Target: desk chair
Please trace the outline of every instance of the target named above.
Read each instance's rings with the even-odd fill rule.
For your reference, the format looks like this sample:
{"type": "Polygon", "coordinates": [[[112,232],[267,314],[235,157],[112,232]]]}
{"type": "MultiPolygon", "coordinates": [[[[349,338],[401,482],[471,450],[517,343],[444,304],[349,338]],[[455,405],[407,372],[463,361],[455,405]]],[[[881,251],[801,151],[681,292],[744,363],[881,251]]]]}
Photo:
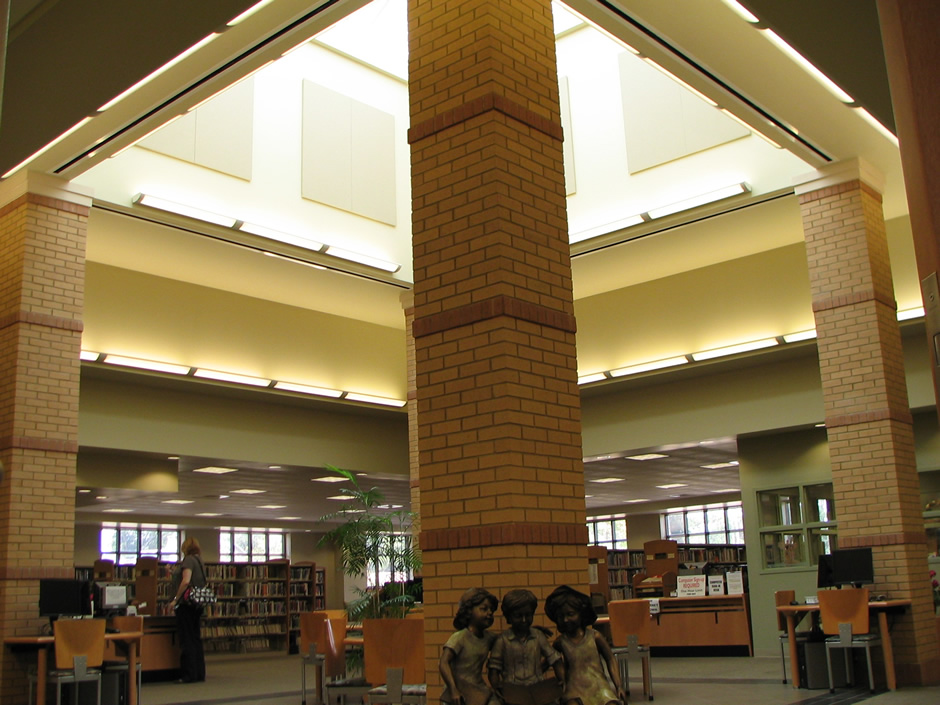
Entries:
{"type": "MultiPolygon", "coordinates": [[[[777,620],[778,628],[781,632],[779,639],[783,671],[783,684],[787,684],[787,677],[788,673],[787,664],[787,658],[789,646],[789,635],[787,629],[787,618],[782,614],[777,611],[777,620]]],[[[795,590],[782,590],[774,592],[775,603],[775,607],[790,605],[795,599],[795,590]]],[[[795,636],[798,642],[806,642],[809,632],[795,632],[795,636]]]]}
{"type": "Polygon", "coordinates": [[[426,697],[424,650],[424,619],[372,619],[363,621],[364,674],[367,682],[372,686],[363,696],[363,701],[369,705],[376,703],[425,703],[426,697]]]}
{"type": "Polygon", "coordinates": [[[632,600],[615,600],[608,603],[609,620],[613,653],[617,660],[622,684],[629,696],[629,680],[628,663],[631,658],[640,658],[642,662],[643,691],[650,701],[654,700],[650,662],[651,620],[648,601],[640,599],[632,600]]]}
{"type": "Polygon", "coordinates": [[[79,684],[83,682],[97,682],[97,704],[101,705],[101,671],[104,655],[105,620],[100,619],[82,620],[59,619],[53,623],[54,636],[55,666],[46,673],[31,673],[29,680],[29,702],[33,702],[32,685],[40,678],[45,678],[56,685],[56,704],[61,705],[61,697],[62,685],[68,683],[74,684],[73,702],[77,705],[79,684]]]}
{"type": "Polygon", "coordinates": [[[345,655],[344,640],[346,629],[346,617],[344,612],[342,616],[332,617],[325,611],[301,613],[300,617],[300,642],[299,647],[302,669],[302,704],[306,705],[307,688],[306,683],[306,669],[310,664],[316,668],[316,703],[322,704],[325,700],[327,678],[335,678],[345,673],[345,655]]]}
{"type": "MultiPolygon", "coordinates": [[[[831,649],[843,649],[847,675],[852,673],[849,655],[849,649],[864,648],[866,653],[869,689],[874,694],[874,684],[871,653],[871,646],[880,645],[881,641],[877,635],[869,633],[869,590],[865,588],[844,588],[839,590],[823,590],[818,592],[820,612],[823,631],[828,637],[825,641],[830,693],[834,693],[831,653],[831,649]]],[[[850,674],[848,682],[852,683],[854,679],[850,674]]]]}
{"type": "MultiPolygon", "coordinates": [[[[120,631],[131,632],[143,632],[144,618],[140,616],[115,616],[109,619],[110,626],[120,631]]],[[[122,679],[128,677],[129,665],[127,659],[119,660],[109,660],[104,661],[105,673],[111,672],[120,674],[122,679]]],[[[136,667],[137,689],[137,705],[140,705],[140,697],[142,682],[142,653],[143,639],[138,648],[138,658],[136,667]]],[[[122,683],[119,693],[127,694],[126,683],[122,683]]]]}

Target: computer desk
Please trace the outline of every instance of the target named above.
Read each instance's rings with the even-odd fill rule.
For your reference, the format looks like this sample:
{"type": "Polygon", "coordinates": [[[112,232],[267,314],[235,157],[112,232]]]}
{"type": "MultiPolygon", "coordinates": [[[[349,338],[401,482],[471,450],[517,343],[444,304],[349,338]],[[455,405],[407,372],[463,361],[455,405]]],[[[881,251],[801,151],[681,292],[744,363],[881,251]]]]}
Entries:
{"type": "MultiPolygon", "coordinates": [[[[884,660],[887,684],[890,691],[897,689],[893,650],[887,616],[889,612],[899,612],[911,606],[911,600],[903,599],[895,600],[873,601],[869,602],[869,611],[877,616],[884,660]]],[[[791,681],[794,688],[800,688],[799,667],[796,634],[795,630],[798,623],[808,614],[819,613],[819,604],[799,604],[777,606],[777,611],[785,616],[787,623],[788,640],[791,669],[791,681]]]]}
{"type": "MultiPolygon", "coordinates": [[[[4,645],[8,647],[17,647],[34,648],[37,652],[37,682],[36,705],[44,705],[46,694],[46,680],[44,676],[48,667],[48,654],[55,642],[54,636],[48,635],[8,637],[3,640],[4,645]]],[[[137,646],[143,636],[143,631],[123,632],[105,633],[105,642],[113,642],[126,648],[129,668],[127,683],[127,703],[137,703],[137,680],[135,675],[138,661],[137,646]]]]}

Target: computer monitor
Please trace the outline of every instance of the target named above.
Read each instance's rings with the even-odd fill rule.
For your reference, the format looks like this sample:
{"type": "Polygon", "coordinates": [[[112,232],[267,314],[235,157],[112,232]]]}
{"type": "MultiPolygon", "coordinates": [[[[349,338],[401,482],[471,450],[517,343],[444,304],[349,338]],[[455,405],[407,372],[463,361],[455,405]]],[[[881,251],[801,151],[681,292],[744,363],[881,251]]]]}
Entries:
{"type": "Polygon", "coordinates": [[[837,586],[833,581],[833,571],[832,558],[830,554],[823,554],[818,557],[817,576],[817,588],[823,589],[837,586]]]}
{"type": "Polygon", "coordinates": [[[99,582],[95,584],[94,597],[95,610],[105,612],[125,609],[129,601],[128,590],[128,586],[123,584],[110,582],[99,582]]]}
{"type": "Polygon", "coordinates": [[[52,620],[63,616],[72,617],[89,615],[91,611],[91,596],[89,583],[81,580],[68,579],[42,578],[39,582],[39,614],[43,617],[48,617],[52,620]]]}
{"type": "Polygon", "coordinates": [[[832,581],[838,585],[851,585],[858,587],[864,584],[874,584],[874,578],[872,550],[869,546],[864,548],[840,549],[832,552],[831,556],[832,568],[832,581]]]}

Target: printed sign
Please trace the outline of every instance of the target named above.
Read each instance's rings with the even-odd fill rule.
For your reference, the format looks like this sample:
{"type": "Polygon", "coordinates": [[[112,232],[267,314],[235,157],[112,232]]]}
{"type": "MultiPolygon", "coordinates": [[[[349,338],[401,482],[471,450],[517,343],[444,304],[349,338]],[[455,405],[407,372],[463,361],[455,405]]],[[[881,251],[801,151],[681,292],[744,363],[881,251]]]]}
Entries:
{"type": "Polygon", "coordinates": [[[727,591],[729,595],[739,595],[744,594],[744,587],[743,574],[740,570],[735,572],[729,572],[726,574],[727,586],[727,591]]]}
{"type": "Polygon", "coordinates": [[[724,588],[724,575],[712,575],[708,577],[708,595],[723,595],[725,591],[724,588]]]}
{"type": "Polygon", "coordinates": [[[689,576],[677,576],[677,597],[692,597],[705,596],[706,592],[706,576],[702,575],[693,575],[689,576]]]}

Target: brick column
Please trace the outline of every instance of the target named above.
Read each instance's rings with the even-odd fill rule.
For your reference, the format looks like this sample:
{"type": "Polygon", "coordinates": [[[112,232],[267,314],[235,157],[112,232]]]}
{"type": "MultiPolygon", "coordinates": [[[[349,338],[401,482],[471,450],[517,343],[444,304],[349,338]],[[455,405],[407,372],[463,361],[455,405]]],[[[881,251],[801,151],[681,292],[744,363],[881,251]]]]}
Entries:
{"type": "MultiPolygon", "coordinates": [[[[411,291],[401,294],[401,300],[405,317],[406,330],[407,400],[409,456],[410,510],[420,516],[419,456],[418,449],[418,425],[415,344],[413,333],[414,319],[414,295],[411,291]]],[[[420,529],[420,522],[415,522],[413,526],[415,533],[420,529]]]]}
{"type": "MultiPolygon", "coordinates": [[[[73,577],[75,473],[78,444],[78,412],[86,226],[92,198],[71,190],[57,178],[22,173],[0,184],[0,415],[0,457],[7,470],[0,487],[0,637],[35,633],[41,624],[37,614],[39,577],[73,577]]],[[[11,653],[5,648],[0,655],[0,702],[26,701],[26,678],[11,653]]]]}
{"type": "Polygon", "coordinates": [[[877,589],[893,597],[913,599],[912,609],[896,621],[892,630],[899,683],[935,682],[940,672],[936,632],[926,559],[926,545],[901,344],[883,217],[880,176],[860,161],[835,164],[815,174],[798,187],[809,266],[838,525],[839,547],[873,547],[877,589]]]}
{"type": "Polygon", "coordinates": [[[409,24],[413,223],[418,429],[429,701],[439,698],[441,688],[437,665],[459,597],[468,586],[483,586],[500,596],[510,589],[526,586],[542,598],[561,582],[587,589],[587,564],[579,401],[557,77],[550,1],[546,0],[409,0],[409,24]]]}

